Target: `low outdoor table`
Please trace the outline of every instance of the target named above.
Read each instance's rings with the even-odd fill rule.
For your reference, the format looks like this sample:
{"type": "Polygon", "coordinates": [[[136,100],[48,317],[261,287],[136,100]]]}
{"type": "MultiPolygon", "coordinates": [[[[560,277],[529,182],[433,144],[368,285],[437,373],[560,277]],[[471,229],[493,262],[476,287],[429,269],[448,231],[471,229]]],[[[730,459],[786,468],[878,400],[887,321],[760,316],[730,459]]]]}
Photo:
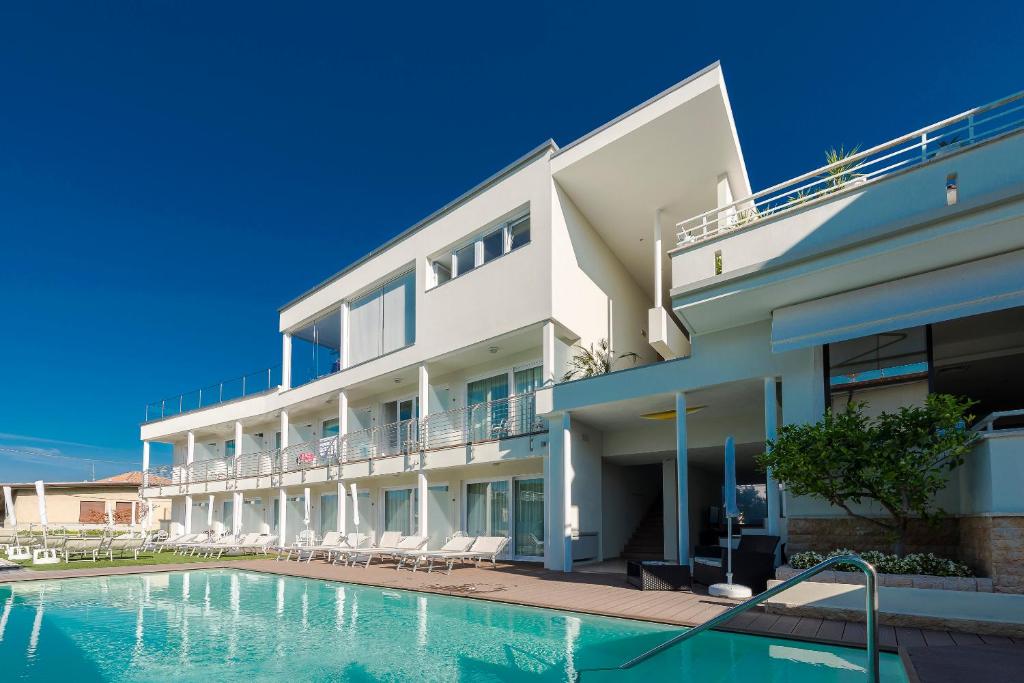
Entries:
{"type": "Polygon", "coordinates": [[[660,561],[644,561],[628,560],[627,565],[627,582],[643,590],[657,590],[666,591],[691,590],[691,585],[690,571],[688,566],[660,561]]]}

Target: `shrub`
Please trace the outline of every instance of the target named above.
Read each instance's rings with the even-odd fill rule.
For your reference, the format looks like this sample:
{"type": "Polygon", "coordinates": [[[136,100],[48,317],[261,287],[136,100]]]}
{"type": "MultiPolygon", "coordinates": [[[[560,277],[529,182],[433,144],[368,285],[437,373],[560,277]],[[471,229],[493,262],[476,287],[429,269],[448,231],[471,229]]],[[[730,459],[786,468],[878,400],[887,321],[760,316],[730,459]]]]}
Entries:
{"type": "MultiPolygon", "coordinates": [[[[874,566],[877,572],[888,574],[915,574],[945,577],[970,577],[974,574],[966,565],[953,560],[939,557],[931,553],[913,553],[902,557],[873,550],[858,552],[846,548],[833,550],[826,554],[810,551],[795,553],[788,562],[793,568],[801,570],[808,569],[829,558],[844,555],[858,555],[874,566]]],[[[832,568],[836,571],[858,571],[855,566],[847,564],[837,564],[832,568]]]]}

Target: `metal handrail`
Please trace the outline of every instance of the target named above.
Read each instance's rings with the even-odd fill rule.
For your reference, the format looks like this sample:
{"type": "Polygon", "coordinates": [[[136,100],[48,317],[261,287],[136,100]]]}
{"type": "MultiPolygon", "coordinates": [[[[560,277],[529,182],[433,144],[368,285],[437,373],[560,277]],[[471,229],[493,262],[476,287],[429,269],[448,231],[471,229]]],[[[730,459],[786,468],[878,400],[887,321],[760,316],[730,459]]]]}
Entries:
{"type": "Polygon", "coordinates": [[[731,608],[725,612],[662,643],[634,658],[616,667],[609,667],[582,669],[576,672],[575,679],[578,681],[583,673],[590,672],[628,670],[671,647],[690,639],[723,623],[756,606],[761,602],[811,578],[831,566],[838,564],[852,564],[862,571],[866,578],[865,594],[866,630],[866,648],[868,652],[867,679],[873,683],[878,683],[879,679],[877,575],[873,566],[862,558],[854,554],[829,558],[791,578],[731,608]]]}
{"type": "Polygon", "coordinates": [[[692,245],[789,209],[804,206],[813,201],[854,185],[863,185],[894,172],[923,163],[939,154],[981,142],[1023,127],[1024,119],[1019,113],[1023,111],[1024,90],[996,101],[947,118],[863,151],[858,152],[816,169],[677,223],[677,240],[680,247],[692,245]],[[1010,115],[1017,115],[1012,119],[1004,119],[1010,115]]]}
{"type": "Polygon", "coordinates": [[[989,414],[973,426],[972,430],[978,432],[991,432],[997,429],[994,424],[999,420],[1010,417],[1024,417],[1024,409],[1017,409],[1006,411],[996,411],[989,414]]]}
{"type": "Polygon", "coordinates": [[[278,364],[244,375],[224,380],[212,385],[146,404],[144,423],[155,421],[205,408],[228,401],[264,392],[275,388],[279,385],[282,365],[278,364]]]}

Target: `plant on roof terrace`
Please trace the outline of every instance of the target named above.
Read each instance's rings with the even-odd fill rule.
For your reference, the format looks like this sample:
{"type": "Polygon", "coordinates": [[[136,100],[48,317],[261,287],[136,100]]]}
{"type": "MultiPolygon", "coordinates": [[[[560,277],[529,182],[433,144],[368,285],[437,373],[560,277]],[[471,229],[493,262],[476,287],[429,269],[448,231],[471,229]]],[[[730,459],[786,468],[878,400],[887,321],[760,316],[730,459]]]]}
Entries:
{"type": "Polygon", "coordinates": [[[849,181],[860,175],[853,172],[857,162],[847,160],[859,153],[859,144],[847,152],[842,145],[837,148],[833,147],[825,152],[826,163],[830,167],[825,172],[827,179],[825,186],[826,191],[832,191],[836,190],[849,181]]]}
{"type": "Polygon", "coordinates": [[[974,419],[968,412],[974,401],[945,394],[930,394],[923,406],[902,407],[896,412],[884,412],[873,418],[865,414],[866,403],[849,402],[843,411],[828,410],[818,423],[784,425],[779,429],[777,438],[768,442],[766,452],[757,458],[761,468],[770,468],[775,479],[785,484],[791,495],[819,497],[850,515],[880,527],[893,539],[896,555],[904,555],[909,524],[914,517],[936,524],[946,513],[935,503],[935,497],[948,483],[949,473],[963,463],[965,455],[979,436],[965,427],[974,419]],[[867,514],[861,503],[876,503],[889,517],[867,514]]]}
{"type": "Polygon", "coordinates": [[[606,374],[612,371],[615,360],[630,358],[634,364],[641,358],[638,354],[633,352],[627,352],[616,356],[610,347],[608,340],[603,338],[598,341],[596,350],[592,343],[589,348],[580,346],[577,351],[569,361],[569,370],[563,375],[563,381],[567,381],[606,374]]]}

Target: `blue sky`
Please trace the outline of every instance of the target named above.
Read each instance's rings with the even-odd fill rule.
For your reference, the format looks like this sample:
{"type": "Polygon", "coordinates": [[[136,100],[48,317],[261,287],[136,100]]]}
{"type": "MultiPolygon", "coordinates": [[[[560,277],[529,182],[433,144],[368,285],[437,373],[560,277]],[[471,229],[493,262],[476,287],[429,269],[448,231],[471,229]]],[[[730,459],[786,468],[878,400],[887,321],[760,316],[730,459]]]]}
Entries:
{"type": "Polygon", "coordinates": [[[717,59],[722,61],[752,184],[758,189],[818,166],[826,147],[873,144],[1020,89],[1024,47],[1016,29],[1024,23],[1022,4],[986,2],[983,9],[960,3],[859,3],[847,13],[841,5],[682,3],[421,3],[354,8],[342,3],[150,3],[9,3],[0,8],[0,375],[0,480],[82,478],[92,472],[79,458],[98,458],[97,477],[139,466],[138,426],[147,402],[279,362],[276,308],[550,137],[563,145],[717,59]]]}

